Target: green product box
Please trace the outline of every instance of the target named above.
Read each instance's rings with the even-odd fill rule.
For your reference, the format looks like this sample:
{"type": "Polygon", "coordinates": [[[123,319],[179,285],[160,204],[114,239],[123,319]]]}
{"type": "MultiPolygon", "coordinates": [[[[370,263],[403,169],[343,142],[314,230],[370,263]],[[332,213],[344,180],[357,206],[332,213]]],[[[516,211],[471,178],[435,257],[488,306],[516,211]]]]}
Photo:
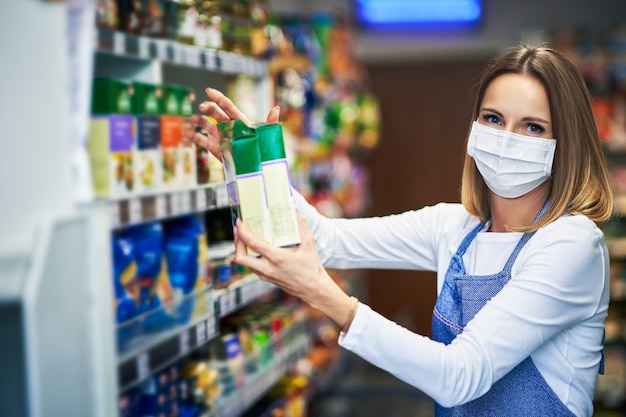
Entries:
{"type": "Polygon", "coordinates": [[[126,114],[133,114],[133,95],[134,89],[131,83],[120,80],[109,78],[95,78],[92,83],[92,92],[91,113],[95,115],[126,114]]]}
{"type": "Polygon", "coordinates": [[[288,162],[286,156],[281,124],[264,124],[254,127],[259,140],[262,170],[264,179],[267,202],[272,232],[272,243],[277,246],[295,246],[301,242],[297,217],[293,199],[288,162]]]}
{"type": "Polygon", "coordinates": [[[253,130],[240,120],[219,123],[222,134],[220,142],[223,158],[223,164],[233,221],[238,217],[242,219],[250,231],[259,238],[268,242],[272,242],[271,233],[271,227],[267,204],[263,174],[261,167],[261,157],[258,138],[253,130]]]}

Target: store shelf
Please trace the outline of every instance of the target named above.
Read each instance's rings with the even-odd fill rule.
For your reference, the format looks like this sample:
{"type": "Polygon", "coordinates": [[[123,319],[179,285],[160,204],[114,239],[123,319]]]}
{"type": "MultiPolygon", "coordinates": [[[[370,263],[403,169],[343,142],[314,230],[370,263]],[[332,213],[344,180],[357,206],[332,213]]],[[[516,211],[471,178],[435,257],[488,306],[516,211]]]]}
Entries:
{"type": "Polygon", "coordinates": [[[216,337],[219,333],[215,316],[211,315],[179,330],[176,334],[157,344],[130,356],[118,365],[118,372],[120,392],[130,388],[185,356],[192,350],[205,344],[216,337]]]}
{"type": "Polygon", "coordinates": [[[277,290],[276,286],[261,280],[255,275],[250,275],[236,281],[225,289],[219,289],[215,291],[216,302],[215,307],[216,315],[221,318],[230,314],[249,304],[256,299],[277,290]]]}
{"type": "Polygon", "coordinates": [[[227,288],[216,290],[209,288],[191,294],[173,306],[166,306],[119,326],[117,330],[118,338],[122,335],[129,338],[129,333],[136,336],[122,347],[119,354],[118,377],[120,392],[132,387],[185,356],[191,351],[207,343],[219,335],[218,319],[244,307],[258,298],[276,290],[275,286],[260,280],[257,276],[250,274],[238,280],[227,288]],[[184,323],[164,328],[160,331],[141,333],[145,323],[152,318],[178,310],[193,311],[201,300],[205,306],[200,311],[195,310],[192,319],[184,323]]]}
{"type": "Polygon", "coordinates": [[[208,48],[202,48],[177,42],[172,40],[152,38],[131,35],[123,32],[103,29],[99,29],[96,33],[96,52],[135,58],[143,60],[156,60],[167,63],[233,75],[247,75],[255,77],[265,77],[268,73],[268,67],[266,61],[247,56],[225,51],[208,48]]]}
{"type": "Polygon", "coordinates": [[[229,203],[226,183],[217,183],[206,186],[200,186],[186,189],[154,193],[107,200],[109,204],[112,228],[116,229],[153,220],[160,220],[201,211],[228,207],[229,203]]]}
{"type": "Polygon", "coordinates": [[[245,385],[239,388],[229,396],[223,397],[218,400],[216,410],[212,417],[237,417],[246,411],[257,401],[278,381],[281,376],[285,375],[310,348],[311,343],[310,338],[306,333],[306,326],[300,325],[286,332],[280,340],[281,349],[274,353],[272,360],[265,366],[252,375],[247,376],[245,385]]]}

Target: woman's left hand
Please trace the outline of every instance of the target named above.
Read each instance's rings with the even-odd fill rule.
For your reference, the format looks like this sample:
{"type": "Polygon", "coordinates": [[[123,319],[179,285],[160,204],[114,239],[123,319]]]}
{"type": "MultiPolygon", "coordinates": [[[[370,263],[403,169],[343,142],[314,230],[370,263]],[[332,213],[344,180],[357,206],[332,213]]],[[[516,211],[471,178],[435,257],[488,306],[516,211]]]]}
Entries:
{"type": "Polygon", "coordinates": [[[241,220],[237,220],[237,226],[235,230],[235,240],[236,248],[234,261],[238,264],[248,267],[262,279],[274,284],[319,310],[341,327],[349,315],[351,299],[329,275],[322,264],[316,248],[314,239],[303,217],[298,213],[298,219],[301,241],[297,247],[287,248],[276,247],[254,236],[245,226],[241,220]],[[261,256],[256,256],[248,253],[248,248],[261,256]]]}

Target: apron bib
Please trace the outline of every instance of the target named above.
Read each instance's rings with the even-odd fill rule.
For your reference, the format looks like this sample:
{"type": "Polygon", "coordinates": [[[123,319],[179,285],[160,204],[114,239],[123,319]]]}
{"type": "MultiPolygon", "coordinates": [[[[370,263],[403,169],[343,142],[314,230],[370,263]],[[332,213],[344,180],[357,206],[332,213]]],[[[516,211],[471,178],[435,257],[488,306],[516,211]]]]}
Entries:
{"type": "MultiPolygon", "coordinates": [[[[534,232],[524,234],[509,257],[502,271],[491,275],[466,275],[462,257],[479,232],[486,226],[484,222],[475,227],[463,240],[451,260],[444,279],[443,287],[434,308],[432,327],[433,339],[449,345],[480,309],[494,296],[498,293],[511,278],[511,269],[520,251],[532,236],[534,232]]],[[[481,397],[459,406],[448,408],[435,404],[435,416],[440,417],[456,416],[523,417],[574,416],[548,385],[535,366],[530,357],[528,357],[493,385],[490,390],[481,397]]],[[[536,216],[535,221],[547,210],[548,201],[536,216]]]]}

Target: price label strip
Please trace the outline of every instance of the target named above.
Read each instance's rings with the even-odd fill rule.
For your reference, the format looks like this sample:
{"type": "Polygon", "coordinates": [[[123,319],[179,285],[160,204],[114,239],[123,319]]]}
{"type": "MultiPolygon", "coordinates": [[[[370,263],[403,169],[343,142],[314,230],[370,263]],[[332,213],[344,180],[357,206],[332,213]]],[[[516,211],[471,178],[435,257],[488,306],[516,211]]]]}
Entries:
{"type": "Polygon", "coordinates": [[[109,207],[110,207],[110,212],[111,226],[112,228],[116,228],[120,226],[121,225],[120,210],[119,205],[117,202],[113,202],[109,207]]]}
{"type": "Polygon", "coordinates": [[[220,312],[220,316],[223,317],[229,314],[235,310],[237,306],[236,303],[236,291],[229,290],[225,292],[220,296],[219,301],[220,312]]]}
{"type": "Polygon", "coordinates": [[[185,330],[187,331],[182,332],[179,337],[179,350],[180,356],[183,356],[187,354],[190,350],[190,336],[189,331],[185,330]]]}
{"type": "Polygon", "coordinates": [[[162,218],[166,216],[167,214],[167,204],[166,197],[162,195],[157,195],[155,198],[155,217],[158,218],[162,218]]]}
{"type": "Polygon", "coordinates": [[[184,53],[184,61],[186,65],[194,67],[200,67],[201,63],[200,50],[190,46],[183,47],[184,53]]]}
{"type": "Polygon", "coordinates": [[[150,376],[150,363],[149,356],[148,352],[143,352],[136,358],[137,370],[138,380],[144,380],[150,376]]]}
{"type": "Polygon", "coordinates": [[[180,194],[179,192],[180,208],[180,212],[184,214],[190,213],[191,211],[191,196],[189,192],[181,192],[180,194]]]}
{"type": "Polygon", "coordinates": [[[207,49],[206,51],[205,49],[205,66],[208,70],[212,70],[213,71],[218,69],[218,67],[216,51],[211,49],[207,49]]]}
{"type": "Polygon", "coordinates": [[[175,44],[171,44],[173,57],[172,59],[174,63],[180,65],[184,65],[185,61],[183,46],[175,44]]]}
{"type": "Polygon", "coordinates": [[[196,191],[196,205],[195,203],[196,210],[202,210],[206,208],[207,206],[207,202],[205,189],[200,189],[196,191]]]}
{"type": "Polygon", "coordinates": [[[202,321],[196,325],[196,342],[197,346],[200,346],[204,344],[208,341],[207,334],[207,329],[206,322],[202,321]]]}
{"type": "Polygon", "coordinates": [[[169,45],[170,44],[166,41],[161,39],[155,39],[154,43],[156,47],[156,58],[161,61],[167,61],[169,57],[168,51],[169,45]]]}
{"type": "Polygon", "coordinates": [[[170,211],[169,209],[171,215],[177,215],[181,213],[181,204],[180,197],[179,193],[173,193],[169,195],[170,209],[170,211]]]}
{"type": "Polygon", "coordinates": [[[114,32],[113,35],[113,52],[116,54],[122,55],[126,53],[126,36],[121,32],[114,32]]]}
{"type": "Polygon", "coordinates": [[[149,59],[150,57],[150,40],[147,38],[143,37],[139,37],[138,40],[138,54],[140,58],[149,59]]]}
{"type": "Polygon", "coordinates": [[[129,223],[133,224],[138,223],[142,220],[142,208],[141,199],[137,198],[133,198],[129,200],[129,223]]]}
{"type": "Polygon", "coordinates": [[[206,323],[207,333],[207,338],[210,340],[214,338],[218,335],[218,328],[216,322],[216,316],[212,316],[207,319],[206,323]]]}

